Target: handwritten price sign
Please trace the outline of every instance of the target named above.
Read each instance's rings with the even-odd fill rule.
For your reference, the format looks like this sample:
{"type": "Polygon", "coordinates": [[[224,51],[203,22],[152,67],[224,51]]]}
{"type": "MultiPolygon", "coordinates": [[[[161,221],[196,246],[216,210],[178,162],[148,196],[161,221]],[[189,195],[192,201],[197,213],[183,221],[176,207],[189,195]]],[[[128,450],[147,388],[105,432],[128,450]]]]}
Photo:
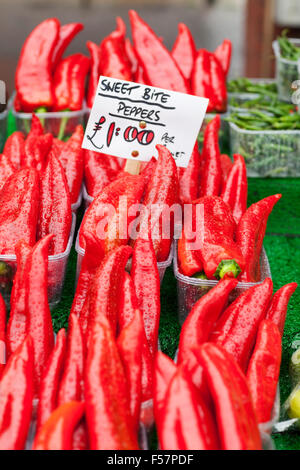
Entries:
{"type": "Polygon", "coordinates": [[[142,161],[148,161],[157,153],[155,147],[158,143],[166,146],[171,151],[178,167],[187,167],[196,139],[204,118],[208,104],[208,99],[161,89],[126,81],[100,76],[96,95],[87,126],[82,146],[84,148],[127,159],[142,161]]]}

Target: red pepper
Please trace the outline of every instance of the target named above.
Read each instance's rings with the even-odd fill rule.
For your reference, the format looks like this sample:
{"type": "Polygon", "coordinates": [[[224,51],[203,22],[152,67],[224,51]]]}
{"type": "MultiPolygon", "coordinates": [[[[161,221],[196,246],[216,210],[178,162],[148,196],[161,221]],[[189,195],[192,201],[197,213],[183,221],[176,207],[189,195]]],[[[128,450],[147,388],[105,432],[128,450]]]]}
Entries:
{"type": "Polygon", "coordinates": [[[48,236],[40,240],[33,248],[28,261],[27,271],[25,274],[25,287],[27,290],[26,295],[27,333],[31,335],[33,341],[34,353],[34,382],[36,395],[38,393],[39,387],[44,367],[52,350],[54,343],[54,336],[51,315],[48,303],[48,253],[52,235],[48,236]]]}
{"type": "Polygon", "coordinates": [[[271,279],[267,278],[263,283],[254,286],[242,293],[224,312],[216,324],[210,337],[211,341],[221,346],[233,356],[243,371],[246,371],[248,363],[255,341],[258,328],[261,322],[265,318],[272,295],[273,284],[271,279]]]}
{"type": "Polygon", "coordinates": [[[0,450],[23,450],[24,448],[31,418],[33,394],[33,347],[31,338],[28,336],[10,358],[3,372],[0,382],[0,450]]]}
{"type": "Polygon", "coordinates": [[[208,340],[213,329],[228,301],[229,295],[236,286],[238,282],[236,279],[223,279],[205,295],[198,300],[187,317],[182,327],[180,335],[178,357],[178,362],[179,364],[184,361],[188,351],[200,345],[208,340]]]}
{"type": "Polygon", "coordinates": [[[49,234],[54,235],[50,245],[49,255],[63,253],[67,246],[71,228],[72,216],[70,194],[66,177],[63,167],[52,152],[49,156],[47,164],[40,180],[40,201],[38,227],[38,239],[42,238],[49,234]]]}
{"type": "Polygon", "coordinates": [[[77,284],[76,290],[71,309],[71,314],[75,314],[79,316],[85,301],[89,287],[91,281],[94,275],[96,270],[101,263],[104,257],[104,253],[101,245],[98,241],[96,237],[88,232],[84,235],[85,241],[85,251],[81,266],[80,272],[77,284]]]}
{"type": "Polygon", "coordinates": [[[146,81],[150,85],[170,90],[186,93],[190,93],[190,88],[187,80],[184,76],[170,53],[147,23],[140,18],[136,11],[130,9],[129,16],[131,25],[133,42],[134,46],[140,65],[142,66],[146,81]]]}
{"type": "Polygon", "coordinates": [[[136,77],[136,75],[139,65],[137,57],[135,51],[129,38],[125,38],[125,51],[128,58],[131,64],[131,71],[132,77],[136,77]]]}
{"type": "Polygon", "coordinates": [[[251,357],[247,371],[247,380],[258,422],[263,423],[270,421],[272,409],[274,404],[278,383],[280,370],[281,356],[281,334],[276,324],[269,320],[262,321],[258,330],[255,348],[251,357]]]}
{"type": "Polygon", "coordinates": [[[246,212],[247,206],[247,192],[248,188],[247,179],[247,171],[244,159],[241,155],[236,154],[233,156],[234,160],[234,164],[229,174],[225,183],[222,187],[222,191],[221,196],[224,201],[231,207],[233,216],[237,224],[238,224],[242,216],[246,212]]]}
{"type": "Polygon", "coordinates": [[[198,197],[199,190],[200,164],[200,155],[198,147],[198,142],[196,142],[187,168],[177,168],[178,173],[179,185],[179,199],[182,204],[189,204],[198,197]]]}
{"type": "Polygon", "coordinates": [[[17,270],[14,279],[10,302],[10,313],[7,328],[6,340],[7,346],[7,356],[9,357],[20,345],[26,339],[27,315],[26,307],[27,309],[26,298],[27,293],[26,284],[26,273],[28,269],[29,259],[32,250],[31,247],[21,240],[16,246],[15,251],[17,262],[17,270]]]}
{"type": "Polygon", "coordinates": [[[182,274],[186,276],[192,276],[197,273],[203,272],[203,265],[201,261],[197,251],[189,249],[189,243],[183,230],[181,237],[178,241],[178,257],[179,269],[182,274]]]}
{"type": "Polygon", "coordinates": [[[44,168],[46,163],[47,157],[51,149],[53,141],[53,136],[49,133],[40,136],[34,135],[28,136],[25,142],[25,150],[23,159],[21,162],[21,167],[34,168],[36,169],[41,172],[44,168]]]}
{"type": "Polygon", "coordinates": [[[83,236],[87,231],[95,235],[102,244],[105,253],[119,246],[127,244],[129,237],[128,228],[137,215],[133,213],[128,214],[128,209],[135,205],[139,204],[144,190],[144,178],[140,175],[131,175],[127,174],[119,178],[104,188],[102,192],[94,199],[85,214],[80,229],[79,241],[82,248],[86,247],[83,236]],[[118,230],[124,227],[123,234],[118,230]]]}
{"type": "Polygon", "coordinates": [[[44,133],[44,129],[40,120],[36,114],[34,113],[32,113],[31,126],[30,131],[28,134],[27,138],[35,136],[35,137],[42,136],[44,133]]]}
{"type": "Polygon", "coordinates": [[[138,238],[134,246],[132,261],[131,276],[133,281],[136,294],[138,301],[138,306],[143,316],[146,335],[152,355],[157,351],[159,322],[160,318],[160,279],[155,254],[151,240],[146,240],[138,238]]]}
{"type": "Polygon", "coordinates": [[[274,206],[281,197],[281,193],[276,195],[270,196],[256,203],[251,205],[243,215],[237,227],[236,236],[237,243],[242,252],[246,262],[246,266],[244,271],[241,275],[239,279],[244,282],[255,282],[260,281],[260,257],[267,224],[268,218],[273,209],[274,206]]]}
{"type": "Polygon", "coordinates": [[[23,240],[31,246],[34,245],[36,238],[36,230],[38,210],[39,192],[38,173],[33,169],[22,169],[11,175],[0,192],[0,254],[14,254],[16,245],[18,241],[23,240]]]}
{"type": "Polygon", "coordinates": [[[217,421],[222,450],[261,450],[261,441],[256,418],[245,376],[234,360],[231,355],[222,348],[210,343],[205,343],[198,349],[194,351],[204,369],[205,373],[214,402],[217,421]]]}
{"type": "Polygon", "coordinates": [[[232,49],[232,44],[230,40],[226,39],[216,48],[216,49],[214,53],[217,58],[219,61],[223,69],[225,76],[227,76],[229,71],[231,61],[232,49]]]}
{"type": "Polygon", "coordinates": [[[108,322],[103,316],[102,320],[95,325],[89,346],[88,356],[86,362],[85,391],[86,414],[90,445],[90,450],[131,450],[138,449],[137,437],[134,428],[131,416],[128,395],[128,386],[123,368],[114,337],[114,334],[108,322]]]}
{"type": "Polygon", "coordinates": [[[143,67],[142,67],[139,65],[137,69],[137,71],[135,77],[135,82],[142,84],[149,84],[145,75],[143,67]]]}
{"type": "Polygon", "coordinates": [[[7,321],[6,314],[6,306],[3,298],[0,294],[0,380],[4,368],[5,358],[7,354],[6,351],[6,319],[7,321]]]}
{"type": "Polygon", "coordinates": [[[1,190],[8,179],[14,172],[14,168],[9,159],[5,154],[0,154],[0,192],[1,190]]]}
{"type": "Polygon", "coordinates": [[[142,360],[143,344],[145,335],[143,319],[139,310],[135,310],[133,320],[125,327],[121,331],[117,341],[118,350],[124,367],[125,374],[128,384],[129,392],[130,410],[132,418],[133,426],[136,432],[138,431],[140,410],[142,395],[142,386],[141,382],[142,378],[142,360]]]}
{"type": "Polygon", "coordinates": [[[25,145],[24,134],[20,131],[15,131],[6,140],[3,152],[4,154],[9,160],[14,169],[20,169],[22,160],[24,160],[25,156],[25,145]]]}
{"type": "Polygon", "coordinates": [[[245,261],[240,249],[234,239],[235,235],[236,225],[229,207],[221,198],[213,196],[206,196],[195,201],[195,211],[197,205],[202,205],[203,211],[203,219],[198,229],[197,238],[199,246],[198,255],[203,265],[204,272],[209,279],[215,278],[219,279],[226,276],[237,277],[245,268],[245,261]]]}
{"type": "Polygon", "coordinates": [[[227,105],[227,100],[226,77],[221,64],[214,54],[204,49],[200,49],[197,53],[192,74],[191,81],[192,92],[194,95],[204,97],[209,99],[209,104],[207,110],[208,113],[213,112],[217,112],[221,113],[226,111],[227,105]]]}
{"type": "Polygon", "coordinates": [[[178,35],[172,49],[172,56],[186,79],[190,80],[197,52],[195,43],[192,35],[188,27],[183,23],[178,23],[178,35]]]}
{"type": "Polygon", "coordinates": [[[23,111],[27,112],[31,112],[41,107],[51,108],[54,102],[52,83],[53,55],[59,36],[60,25],[58,20],[54,18],[50,18],[36,26],[24,42],[17,66],[15,79],[17,95],[23,111]]]}
{"type": "Polygon", "coordinates": [[[173,360],[163,353],[164,352],[159,351],[156,354],[154,366],[153,398],[154,400],[154,411],[155,419],[157,422],[163,411],[165,402],[166,394],[169,387],[171,381],[177,371],[177,367],[173,360]]]}
{"type": "Polygon", "coordinates": [[[162,217],[166,215],[166,210],[178,202],[178,185],[177,168],[172,155],[167,148],[161,145],[157,145],[158,155],[157,163],[154,171],[146,189],[143,202],[144,208],[141,212],[140,221],[140,229],[141,237],[147,239],[150,231],[153,244],[156,256],[158,262],[164,261],[168,258],[173,238],[173,216],[170,217],[170,225],[162,224],[162,217]]]}
{"type": "Polygon", "coordinates": [[[90,196],[94,197],[98,196],[101,191],[109,184],[116,179],[120,171],[119,165],[112,159],[115,157],[109,157],[104,154],[92,151],[85,150],[84,155],[84,175],[87,191],[90,196]]]}
{"type": "Polygon", "coordinates": [[[140,173],[141,174],[143,175],[145,182],[145,186],[147,187],[154,171],[156,167],[157,161],[155,157],[152,157],[151,160],[150,160],[146,163],[141,162],[140,173]]]}
{"type": "Polygon", "coordinates": [[[121,20],[119,17],[117,25],[117,30],[113,32],[101,41],[100,48],[100,75],[111,77],[118,79],[132,81],[131,63],[126,53],[125,46],[125,37],[126,31],[124,21],[121,25],[121,20]]]}
{"type": "Polygon", "coordinates": [[[220,157],[221,165],[222,179],[222,183],[221,185],[222,189],[223,189],[227,179],[228,175],[230,172],[233,166],[233,163],[230,157],[226,154],[221,154],[220,157]]]}
{"type": "Polygon", "coordinates": [[[84,403],[72,401],[62,405],[55,410],[36,435],[33,445],[33,450],[72,450],[72,438],[75,427],[83,416],[85,407],[84,403]]]}
{"type": "Polygon", "coordinates": [[[61,329],[58,333],[56,339],[56,343],[49,357],[42,376],[39,394],[39,399],[37,413],[37,423],[36,428],[38,432],[48,419],[57,406],[57,398],[58,388],[61,377],[65,359],[66,347],[66,338],[65,329],[61,329]]]}
{"type": "Polygon", "coordinates": [[[218,115],[207,124],[204,134],[204,141],[202,153],[202,158],[204,161],[203,170],[201,173],[201,177],[200,196],[219,196],[221,190],[222,176],[222,171],[220,155],[219,140],[218,136],[221,122],[220,116],[218,115]]]}
{"type": "Polygon", "coordinates": [[[99,72],[100,68],[100,50],[99,45],[91,41],[87,41],[86,45],[88,49],[90,56],[90,72],[88,85],[87,96],[87,107],[92,108],[94,101],[99,80],[100,74],[99,72]]]}
{"type": "Polygon", "coordinates": [[[70,23],[64,25],[60,27],[58,39],[53,53],[52,64],[53,62],[53,71],[61,59],[66,49],[73,39],[84,27],[82,23],[70,23]]]}
{"type": "Polygon", "coordinates": [[[217,430],[213,415],[202,398],[197,392],[184,368],[180,367],[171,381],[166,397],[163,410],[157,421],[158,434],[161,450],[218,450],[219,446],[217,430]]]}
{"type": "Polygon", "coordinates": [[[61,60],[58,64],[56,68],[53,80],[54,102],[53,110],[55,111],[66,110],[75,111],[82,110],[85,93],[85,83],[90,65],[90,59],[81,53],[75,53],[61,60]]]}
{"type": "MultiPolygon", "coordinates": [[[[138,310],[139,306],[132,278],[126,271],[125,273],[122,286],[120,290],[119,297],[118,320],[118,329],[121,331],[129,326],[136,316],[136,310],[138,310]]],[[[153,364],[153,359],[149,347],[145,331],[144,325],[143,323],[142,351],[141,355],[142,365],[141,388],[141,400],[144,402],[152,398],[153,364]]]]}
{"type": "Polygon", "coordinates": [[[275,293],[273,297],[265,318],[276,324],[279,329],[281,336],[283,335],[284,327],[287,311],[288,303],[291,296],[295,291],[297,287],[297,283],[291,283],[284,286],[275,293]]]}
{"type": "Polygon", "coordinates": [[[57,153],[57,156],[64,169],[69,189],[71,200],[71,205],[77,202],[80,193],[83,177],[83,170],[84,166],[83,155],[83,150],[81,147],[83,139],[84,133],[82,125],[78,125],[74,132],[68,140],[64,145],[61,151],[57,153]]]}
{"type": "MultiPolygon", "coordinates": [[[[108,253],[99,267],[96,271],[90,287],[86,302],[88,302],[89,307],[88,316],[88,332],[90,336],[95,325],[104,317],[105,317],[109,320],[113,333],[116,334],[118,313],[118,297],[122,286],[125,266],[132,251],[131,247],[127,246],[122,246],[113,250],[108,253]]],[[[80,317],[83,321],[83,312],[82,310],[80,317]]],[[[84,334],[85,332],[85,328],[83,328],[84,334]]]]}

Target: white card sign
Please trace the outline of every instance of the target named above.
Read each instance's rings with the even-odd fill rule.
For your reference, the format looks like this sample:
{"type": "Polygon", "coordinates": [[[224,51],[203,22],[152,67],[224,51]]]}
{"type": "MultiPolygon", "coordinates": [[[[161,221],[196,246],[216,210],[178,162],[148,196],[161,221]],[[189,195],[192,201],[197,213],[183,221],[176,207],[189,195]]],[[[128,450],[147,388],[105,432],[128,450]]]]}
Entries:
{"type": "Polygon", "coordinates": [[[158,155],[155,146],[159,144],[164,145],[170,150],[178,166],[187,167],[191,154],[205,115],[209,100],[204,98],[117,79],[101,76],[99,80],[97,91],[86,129],[82,147],[88,149],[123,158],[139,161],[149,161],[153,155],[158,155]]]}

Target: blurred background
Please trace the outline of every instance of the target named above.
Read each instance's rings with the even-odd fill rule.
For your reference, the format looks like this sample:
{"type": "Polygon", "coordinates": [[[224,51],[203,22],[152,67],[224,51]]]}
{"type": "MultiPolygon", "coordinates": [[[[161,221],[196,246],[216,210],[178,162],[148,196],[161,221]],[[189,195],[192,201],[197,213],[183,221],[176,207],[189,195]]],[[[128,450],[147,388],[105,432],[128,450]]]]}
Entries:
{"type": "Polygon", "coordinates": [[[291,37],[300,37],[300,0],[136,0],[132,1],[120,0],[0,0],[0,79],[5,80],[10,93],[14,85],[14,72],[22,44],[27,36],[36,25],[44,19],[55,16],[63,23],[82,21],[86,28],[77,36],[68,50],[69,53],[81,51],[86,52],[85,44],[88,39],[100,44],[101,39],[115,29],[115,16],[121,16],[129,26],[127,11],[133,7],[146,20],[159,36],[163,36],[166,47],[171,48],[176,38],[178,21],[186,23],[194,36],[198,48],[203,47],[213,51],[224,38],[232,39],[234,52],[230,75],[234,77],[244,75],[251,77],[272,77],[274,72],[272,41],[284,27],[289,28],[291,37]]]}

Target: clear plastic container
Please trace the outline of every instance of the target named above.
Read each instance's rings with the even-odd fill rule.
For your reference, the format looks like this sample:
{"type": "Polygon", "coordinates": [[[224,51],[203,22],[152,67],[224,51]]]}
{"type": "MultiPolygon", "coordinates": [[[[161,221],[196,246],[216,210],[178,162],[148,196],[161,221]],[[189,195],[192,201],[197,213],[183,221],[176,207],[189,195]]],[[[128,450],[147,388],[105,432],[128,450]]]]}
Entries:
{"type": "MultiPolygon", "coordinates": [[[[77,257],[76,278],[76,285],[81,268],[82,260],[84,256],[85,252],[85,250],[80,247],[79,242],[79,236],[80,230],[79,228],[76,240],[75,249],[77,253],[77,257]]],[[[166,269],[172,264],[173,256],[173,245],[172,243],[169,255],[166,261],[157,263],[160,279],[160,283],[162,283],[166,269]]],[[[130,259],[127,265],[127,270],[130,271],[131,266],[130,259]]]]}
{"type": "MultiPolygon", "coordinates": [[[[85,107],[78,111],[71,111],[49,112],[36,113],[44,126],[45,132],[49,132],[53,134],[53,136],[64,140],[70,137],[75,130],[76,126],[80,124],[85,125],[85,107]]],[[[16,121],[16,126],[18,131],[22,131],[26,135],[29,133],[31,125],[32,113],[17,112],[12,106],[12,113],[16,121]]]]}
{"type": "MultiPolygon", "coordinates": [[[[261,95],[257,93],[239,92],[228,92],[228,101],[230,105],[230,99],[233,98],[242,103],[244,101],[258,98],[261,95]]],[[[252,83],[256,85],[272,84],[276,83],[276,79],[272,78],[249,78],[248,80],[252,83]]],[[[230,106],[229,109],[230,111],[230,106]]]]}
{"type": "MultiPolygon", "coordinates": [[[[293,82],[299,79],[299,74],[298,67],[299,61],[292,61],[282,57],[280,52],[280,48],[279,44],[277,40],[275,40],[272,45],[276,60],[276,77],[278,92],[279,99],[284,101],[291,102],[291,97],[293,93],[291,86],[293,82]]],[[[289,38],[290,41],[297,46],[300,47],[300,39],[294,38],[289,38]]]]}
{"type": "Polygon", "coordinates": [[[76,213],[78,209],[81,205],[82,201],[82,190],[81,190],[78,197],[77,201],[71,205],[72,213],[73,211],[76,215],[76,213]]]}
{"type": "Polygon", "coordinates": [[[84,202],[85,209],[86,211],[92,202],[93,202],[94,198],[95,197],[90,196],[88,193],[85,185],[83,185],[82,193],[84,202]]]}
{"type": "Polygon", "coordinates": [[[7,122],[8,110],[6,110],[0,113],[0,154],[2,151],[6,140],[7,134],[7,122]]]}
{"type": "Polygon", "coordinates": [[[277,389],[275,400],[272,411],[270,421],[269,421],[265,423],[259,423],[259,428],[260,432],[266,434],[271,435],[274,425],[279,421],[280,411],[280,391],[279,384],[278,382],[277,389]]]}
{"type": "MultiPolygon", "coordinates": [[[[48,299],[50,308],[54,307],[60,301],[65,278],[67,263],[73,241],[76,223],[76,217],[74,213],[72,215],[72,223],[68,243],[66,249],[63,254],[51,255],[48,258],[48,299]]],[[[0,255],[0,263],[5,263],[9,272],[7,276],[0,278],[0,291],[9,309],[10,296],[14,277],[17,268],[16,255],[0,255]]]]}
{"type": "MultiPolygon", "coordinates": [[[[177,257],[177,243],[175,246],[175,252],[173,262],[173,268],[175,277],[177,281],[178,307],[179,321],[182,325],[187,316],[196,302],[212,288],[217,285],[218,281],[197,279],[185,276],[179,272],[177,257]]],[[[267,278],[271,278],[271,274],[270,267],[266,253],[263,248],[260,259],[261,275],[261,282],[267,278]]],[[[236,287],[231,293],[229,299],[229,303],[231,303],[242,293],[251,287],[260,283],[251,283],[239,282],[236,287]]]]}
{"type": "Polygon", "coordinates": [[[281,130],[277,131],[271,130],[253,131],[242,129],[233,123],[229,123],[230,133],[230,145],[232,154],[238,153],[244,156],[247,167],[247,177],[300,177],[300,130],[281,130]]]}

